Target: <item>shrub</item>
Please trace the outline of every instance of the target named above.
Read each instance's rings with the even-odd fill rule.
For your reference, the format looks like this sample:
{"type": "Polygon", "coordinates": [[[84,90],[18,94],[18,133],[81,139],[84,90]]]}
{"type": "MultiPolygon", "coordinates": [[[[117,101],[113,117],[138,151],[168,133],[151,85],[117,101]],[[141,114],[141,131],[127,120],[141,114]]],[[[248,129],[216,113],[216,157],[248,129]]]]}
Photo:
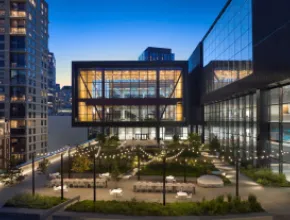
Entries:
{"type": "Polygon", "coordinates": [[[249,194],[248,198],[248,202],[251,203],[256,203],[257,201],[257,197],[254,195],[253,194],[249,194]]]}
{"type": "MultiPolygon", "coordinates": [[[[186,175],[190,177],[198,177],[202,175],[209,174],[211,174],[212,171],[216,171],[217,170],[213,164],[208,162],[200,161],[199,161],[195,163],[194,160],[189,160],[187,165],[186,166],[186,175]]],[[[184,166],[183,164],[178,162],[172,161],[173,162],[168,162],[166,165],[166,171],[168,175],[179,176],[183,176],[184,174],[184,166]]],[[[159,162],[155,162],[150,164],[143,169],[141,171],[141,175],[161,175],[162,173],[162,164],[159,162]]]]}
{"type": "Polygon", "coordinates": [[[230,194],[228,194],[227,197],[228,202],[231,203],[232,201],[232,195],[230,194]]]}
{"type": "Polygon", "coordinates": [[[258,183],[264,186],[290,186],[290,184],[287,180],[285,175],[284,174],[272,173],[274,172],[270,169],[255,169],[249,166],[245,169],[246,168],[242,168],[241,171],[246,175],[251,178],[258,183]]]}
{"type": "Polygon", "coordinates": [[[105,214],[116,214],[138,216],[175,216],[206,215],[221,215],[239,213],[259,212],[263,211],[259,203],[253,199],[253,195],[249,196],[250,200],[243,201],[238,197],[234,199],[230,199],[228,194],[228,201],[224,201],[224,196],[220,196],[215,199],[208,201],[202,200],[202,202],[198,202],[170,203],[165,206],[159,203],[151,203],[131,201],[126,201],[122,202],[118,201],[97,201],[94,205],[94,202],[86,200],[74,204],[70,206],[66,209],[67,211],[82,212],[93,212],[105,214]]]}
{"type": "Polygon", "coordinates": [[[40,209],[48,209],[60,204],[67,200],[66,199],[62,200],[61,199],[60,197],[56,197],[44,196],[37,194],[34,196],[30,194],[26,193],[22,194],[19,194],[8,200],[4,206],[7,207],[23,208],[40,209]]]}

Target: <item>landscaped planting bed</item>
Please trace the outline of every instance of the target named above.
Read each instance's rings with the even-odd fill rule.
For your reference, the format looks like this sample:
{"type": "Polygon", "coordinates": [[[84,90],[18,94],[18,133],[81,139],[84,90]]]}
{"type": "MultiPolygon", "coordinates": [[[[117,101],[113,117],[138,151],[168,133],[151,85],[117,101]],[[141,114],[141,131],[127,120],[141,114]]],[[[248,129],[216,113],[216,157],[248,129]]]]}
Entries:
{"type": "Polygon", "coordinates": [[[286,180],[286,176],[284,174],[274,173],[273,172],[271,169],[256,169],[249,167],[247,168],[241,168],[241,172],[258,183],[264,186],[286,187],[290,187],[290,183],[286,180]]]}
{"type": "Polygon", "coordinates": [[[261,206],[257,201],[256,197],[252,195],[248,196],[248,200],[242,201],[239,197],[233,198],[229,195],[227,199],[222,196],[210,201],[194,202],[168,203],[165,207],[159,203],[151,203],[131,201],[124,202],[118,201],[98,201],[95,203],[92,201],[87,200],[76,203],[68,207],[65,211],[82,212],[93,212],[103,214],[117,214],[121,215],[142,216],[183,216],[206,215],[219,215],[234,214],[247,213],[262,212],[264,211],[261,206]]]}
{"type": "MultiPolygon", "coordinates": [[[[211,171],[218,171],[213,164],[206,162],[200,162],[194,163],[194,164],[189,162],[186,166],[186,175],[189,177],[199,177],[199,176],[211,173],[211,171]]],[[[179,176],[183,176],[184,174],[184,166],[182,163],[171,161],[173,162],[170,162],[166,163],[166,174],[168,175],[179,176]]],[[[152,175],[150,176],[157,175],[161,175],[163,171],[163,167],[161,162],[158,162],[150,164],[141,170],[141,175],[152,175]]]]}
{"type": "Polygon", "coordinates": [[[7,207],[21,208],[38,209],[49,209],[62,203],[66,201],[67,201],[67,199],[61,200],[61,198],[59,197],[42,196],[37,194],[35,196],[26,193],[24,194],[17,195],[12,198],[8,200],[4,206],[7,207]]]}

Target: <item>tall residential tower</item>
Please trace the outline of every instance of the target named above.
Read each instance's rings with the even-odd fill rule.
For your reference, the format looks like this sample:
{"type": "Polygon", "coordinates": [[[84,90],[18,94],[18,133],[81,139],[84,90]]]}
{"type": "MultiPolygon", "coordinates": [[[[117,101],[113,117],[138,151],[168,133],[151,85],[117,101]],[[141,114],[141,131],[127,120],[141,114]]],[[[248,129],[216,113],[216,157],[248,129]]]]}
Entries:
{"type": "MultiPolygon", "coordinates": [[[[0,145],[0,154],[5,153],[6,157],[2,160],[9,161],[9,157],[13,157],[19,162],[25,162],[31,158],[32,153],[42,153],[46,152],[47,146],[47,93],[48,51],[48,6],[45,0],[0,0],[0,108],[0,118],[10,124],[10,147],[8,141],[6,146],[0,145]]],[[[1,168],[6,167],[5,163],[1,168]]]]}

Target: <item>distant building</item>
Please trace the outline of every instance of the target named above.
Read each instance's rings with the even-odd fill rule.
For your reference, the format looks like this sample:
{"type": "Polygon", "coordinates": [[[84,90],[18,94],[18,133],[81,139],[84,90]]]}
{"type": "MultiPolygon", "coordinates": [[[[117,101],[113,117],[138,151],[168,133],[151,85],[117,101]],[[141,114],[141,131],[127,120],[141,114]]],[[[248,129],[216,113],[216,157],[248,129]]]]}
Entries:
{"type": "Polygon", "coordinates": [[[151,47],[149,47],[140,55],[138,60],[141,61],[174,61],[175,59],[175,54],[171,52],[173,51],[171,49],[161,48],[151,47]]]}
{"type": "Polygon", "coordinates": [[[48,56],[48,79],[47,77],[48,85],[48,101],[47,99],[48,107],[48,115],[55,115],[56,113],[56,62],[55,57],[53,53],[49,53],[48,56]]]}
{"type": "Polygon", "coordinates": [[[59,92],[57,87],[57,97],[58,95],[57,104],[57,115],[71,115],[72,109],[72,90],[71,86],[63,86],[61,90],[59,92]]]}

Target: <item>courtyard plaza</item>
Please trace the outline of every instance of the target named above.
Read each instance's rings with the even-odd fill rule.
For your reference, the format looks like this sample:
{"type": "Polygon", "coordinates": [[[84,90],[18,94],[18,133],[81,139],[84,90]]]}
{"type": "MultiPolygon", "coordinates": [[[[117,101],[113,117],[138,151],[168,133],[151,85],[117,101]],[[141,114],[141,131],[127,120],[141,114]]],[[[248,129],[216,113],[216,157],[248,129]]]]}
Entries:
{"type": "MultiPolygon", "coordinates": [[[[256,183],[244,175],[240,173],[239,184],[239,193],[241,197],[246,199],[250,193],[257,196],[258,200],[266,211],[271,214],[280,215],[290,215],[290,211],[289,207],[290,203],[290,188],[276,187],[264,187],[256,183]]],[[[155,202],[162,203],[163,199],[162,192],[134,192],[133,187],[136,182],[138,182],[136,175],[127,180],[122,179],[116,183],[112,180],[108,181],[108,188],[97,188],[96,193],[97,200],[109,200],[128,201],[133,200],[149,202],[155,202]],[[118,197],[111,195],[109,191],[116,188],[122,188],[122,196],[118,197]]],[[[185,200],[176,200],[176,193],[166,193],[166,202],[168,203],[180,201],[191,201],[196,202],[204,199],[209,200],[215,198],[220,195],[226,195],[230,194],[235,195],[236,191],[235,184],[235,168],[217,159],[214,159],[213,164],[222,171],[226,172],[226,177],[233,183],[220,188],[204,188],[197,185],[197,178],[187,177],[187,182],[196,184],[196,193],[192,195],[192,198],[185,200]]],[[[15,195],[26,192],[31,194],[32,188],[32,176],[30,171],[23,182],[9,187],[4,186],[0,186],[0,206],[4,205],[6,201],[15,195]]],[[[46,187],[49,181],[48,175],[36,174],[35,179],[36,193],[43,195],[54,196],[60,196],[60,190],[57,191],[50,187],[46,187]]],[[[65,198],[72,198],[79,195],[81,200],[93,200],[93,188],[68,188],[64,193],[65,198]]],[[[141,181],[162,182],[162,173],[157,176],[141,176],[141,181]]],[[[53,173],[59,171],[60,163],[60,158],[48,167],[48,173],[53,173]]],[[[180,177],[175,177],[177,182],[183,183],[184,179],[181,175],[180,177]]],[[[66,156],[63,160],[67,160],[66,156]]]]}

